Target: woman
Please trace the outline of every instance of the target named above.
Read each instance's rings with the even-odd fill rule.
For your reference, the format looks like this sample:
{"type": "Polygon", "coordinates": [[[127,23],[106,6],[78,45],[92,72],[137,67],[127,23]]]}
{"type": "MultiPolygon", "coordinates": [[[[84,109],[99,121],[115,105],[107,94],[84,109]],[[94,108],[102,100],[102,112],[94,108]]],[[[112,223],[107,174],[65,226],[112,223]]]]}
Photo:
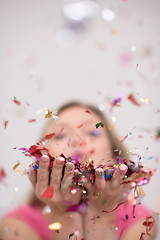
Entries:
{"type": "MultiPolygon", "coordinates": [[[[59,119],[57,123],[51,118],[45,129],[42,137],[49,136],[53,136],[45,144],[45,151],[42,152],[43,156],[40,158],[38,171],[33,167],[30,168],[29,178],[34,188],[36,196],[41,202],[39,208],[30,206],[35,205],[35,201],[30,202],[28,207],[18,208],[3,219],[1,226],[2,240],[15,239],[31,239],[35,240],[44,239],[49,240],[78,239],[76,240],[107,239],[112,240],[119,239],[124,240],[155,239],[156,230],[156,226],[149,210],[139,204],[135,205],[136,199],[132,198],[132,202],[128,200],[132,197],[129,193],[131,189],[137,185],[136,180],[143,176],[147,183],[153,173],[149,170],[141,167],[135,177],[129,176],[129,181],[125,181],[126,175],[129,167],[123,159],[127,158],[125,148],[113,131],[109,131],[109,123],[101,112],[94,107],[76,102],[72,102],[61,107],[58,112],[59,119]],[[48,205],[51,209],[50,213],[43,215],[40,210],[40,206],[48,205]],[[60,228],[52,231],[47,227],[54,223],[59,223],[60,228]],[[49,156],[54,158],[52,168],[49,156]],[[88,167],[89,175],[83,174],[88,167]],[[50,190],[49,196],[46,196],[46,190],[50,190]]],[[[137,171],[138,166],[131,166],[136,168],[132,171],[137,171]]],[[[43,144],[43,141],[39,141],[43,144]]]]}

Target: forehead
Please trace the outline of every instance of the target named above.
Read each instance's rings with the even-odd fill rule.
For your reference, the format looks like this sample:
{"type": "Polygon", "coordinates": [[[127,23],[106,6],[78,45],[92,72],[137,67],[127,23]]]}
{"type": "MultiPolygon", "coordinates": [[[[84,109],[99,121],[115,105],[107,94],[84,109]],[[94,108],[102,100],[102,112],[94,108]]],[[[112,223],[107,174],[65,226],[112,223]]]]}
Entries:
{"type": "Polygon", "coordinates": [[[100,121],[100,116],[99,116],[89,109],[86,108],[82,106],[73,106],[75,107],[71,107],[64,110],[59,114],[59,123],[68,123],[72,124],[83,123],[97,123],[97,121],[100,121]]]}

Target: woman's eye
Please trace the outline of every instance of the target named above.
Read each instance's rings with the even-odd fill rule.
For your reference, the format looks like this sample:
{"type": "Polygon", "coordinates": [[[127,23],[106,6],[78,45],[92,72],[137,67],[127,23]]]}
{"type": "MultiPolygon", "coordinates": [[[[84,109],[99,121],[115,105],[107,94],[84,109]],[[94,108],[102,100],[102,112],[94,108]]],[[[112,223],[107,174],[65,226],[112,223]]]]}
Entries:
{"type": "Polygon", "coordinates": [[[58,140],[60,140],[66,137],[65,136],[64,134],[59,134],[61,135],[55,135],[55,139],[58,140]]]}

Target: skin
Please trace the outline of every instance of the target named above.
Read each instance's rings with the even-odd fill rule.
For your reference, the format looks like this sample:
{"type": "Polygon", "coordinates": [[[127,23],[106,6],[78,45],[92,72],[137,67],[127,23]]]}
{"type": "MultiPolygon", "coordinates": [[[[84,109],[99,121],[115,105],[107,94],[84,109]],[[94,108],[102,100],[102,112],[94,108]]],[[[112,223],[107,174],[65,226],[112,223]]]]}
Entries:
{"type": "MultiPolygon", "coordinates": [[[[62,222],[62,228],[59,235],[52,230],[52,238],[57,240],[68,239],[70,233],[77,231],[78,235],[77,238],[73,237],[72,239],[81,240],[83,237],[85,240],[96,239],[103,239],[116,240],[115,225],[115,213],[102,214],[102,210],[111,211],[116,207],[120,199],[126,191],[131,189],[131,184],[120,185],[127,169],[127,166],[123,165],[117,169],[112,178],[111,181],[105,181],[102,168],[96,168],[95,181],[93,184],[86,179],[84,181],[84,186],[87,190],[87,195],[82,194],[83,188],[77,190],[75,194],[71,194],[71,188],[75,186],[72,183],[72,179],[74,175],[74,165],[68,162],[65,166],[65,174],[61,183],[62,171],[64,164],[64,159],[59,157],[62,152],[66,157],[79,156],[79,160],[82,164],[90,158],[94,160],[94,166],[98,166],[100,163],[105,164],[113,164],[111,146],[109,138],[104,128],[100,127],[96,129],[95,124],[101,122],[100,117],[93,113],[86,113],[84,107],[76,106],[64,110],[60,113],[58,123],[51,121],[46,133],[46,134],[55,133],[52,139],[49,140],[46,146],[52,156],[56,158],[53,164],[53,168],[51,174],[49,184],[49,173],[48,169],[49,165],[49,159],[45,154],[40,160],[38,172],[31,168],[30,171],[29,178],[35,190],[37,197],[39,198],[51,207],[51,213],[47,215],[49,223],[58,222],[62,222]],[[88,199],[89,203],[86,214],[82,214],[82,212],[66,212],[66,210],[70,205],[79,204],[81,199],[88,199]],[[54,193],[52,199],[42,199],[41,196],[48,187],[49,185],[54,187],[54,193]],[[89,220],[96,216],[100,217],[99,224],[97,219],[94,225],[91,220],[89,220]],[[107,198],[107,204],[104,202],[107,198]]],[[[128,230],[122,240],[132,239],[133,233],[137,234],[134,240],[138,240],[142,232],[146,232],[142,223],[146,220],[142,218],[141,222],[137,222],[132,228],[128,230]]],[[[151,232],[151,237],[144,236],[144,239],[154,239],[156,225],[151,232]]]]}

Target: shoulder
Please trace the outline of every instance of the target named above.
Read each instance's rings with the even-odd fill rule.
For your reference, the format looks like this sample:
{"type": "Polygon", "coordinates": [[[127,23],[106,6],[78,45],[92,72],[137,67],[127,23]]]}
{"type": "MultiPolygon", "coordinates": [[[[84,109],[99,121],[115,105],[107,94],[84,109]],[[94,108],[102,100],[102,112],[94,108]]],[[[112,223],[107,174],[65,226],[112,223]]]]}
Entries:
{"type": "MultiPolygon", "coordinates": [[[[1,231],[6,237],[6,232],[12,232],[12,233],[17,229],[23,229],[22,233],[25,233],[28,237],[28,238],[37,240],[40,239],[50,239],[51,234],[49,229],[48,227],[48,223],[40,208],[27,205],[25,205],[17,208],[7,214],[2,221],[1,226],[1,231]],[[13,227],[15,228],[13,232],[13,227]],[[10,229],[11,227],[12,231],[10,229]],[[27,235],[30,234],[29,236],[27,235]]],[[[21,239],[28,239],[23,237],[22,237],[21,239]]],[[[7,239],[9,238],[5,238],[3,239],[7,239]]]]}
{"type": "Polygon", "coordinates": [[[138,205],[131,205],[127,203],[123,204],[117,209],[116,214],[116,221],[117,233],[118,239],[128,240],[128,239],[132,240],[133,236],[133,240],[137,239],[139,240],[140,238],[146,240],[150,239],[154,239],[156,232],[156,227],[157,225],[150,209],[142,204],[138,205]],[[145,233],[147,232],[148,234],[145,233]]]}

